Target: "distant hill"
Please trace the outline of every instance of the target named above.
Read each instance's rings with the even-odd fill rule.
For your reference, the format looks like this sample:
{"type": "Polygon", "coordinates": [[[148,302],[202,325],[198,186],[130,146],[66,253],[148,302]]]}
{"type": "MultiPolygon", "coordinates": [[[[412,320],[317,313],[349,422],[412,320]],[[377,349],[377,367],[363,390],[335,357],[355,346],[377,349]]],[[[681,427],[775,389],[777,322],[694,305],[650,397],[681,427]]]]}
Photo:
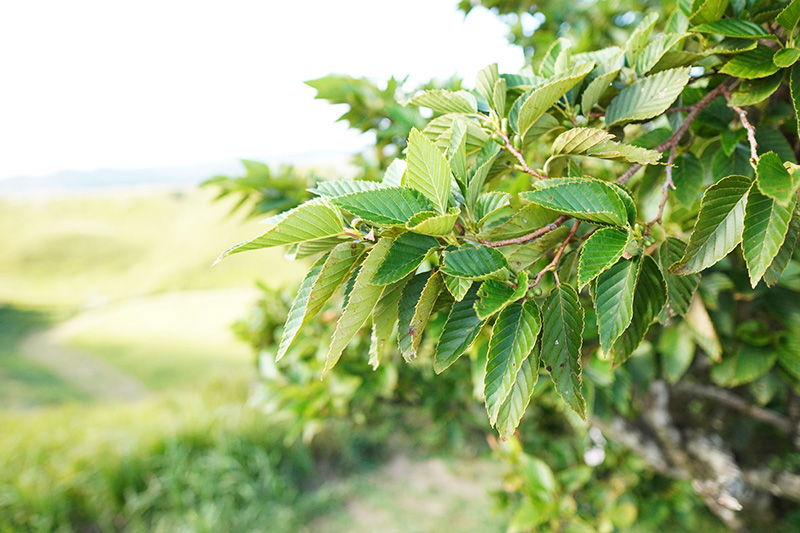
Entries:
{"type": "MultiPolygon", "coordinates": [[[[43,176],[17,176],[0,180],[0,196],[14,196],[76,194],[118,187],[135,187],[152,188],[163,187],[168,189],[195,186],[206,179],[219,174],[232,175],[239,175],[243,173],[243,168],[239,160],[228,160],[209,163],[181,166],[129,169],[97,169],[84,171],[66,170],[43,176]]],[[[299,154],[280,159],[267,157],[254,159],[271,164],[289,163],[301,167],[316,167],[339,168],[346,167],[349,154],[316,152],[312,154],[299,154]]]]}

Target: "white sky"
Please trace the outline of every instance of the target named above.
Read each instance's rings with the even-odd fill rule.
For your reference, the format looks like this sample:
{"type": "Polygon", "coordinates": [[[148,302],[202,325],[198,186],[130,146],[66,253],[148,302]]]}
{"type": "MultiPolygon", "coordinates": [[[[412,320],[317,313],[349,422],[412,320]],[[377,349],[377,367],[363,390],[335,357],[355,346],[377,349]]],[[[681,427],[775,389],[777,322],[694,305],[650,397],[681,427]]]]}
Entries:
{"type": "Polygon", "coordinates": [[[412,81],[461,74],[471,87],[477,70],[498,61],[502,71],[516,72],[523,66],[522,50],[506,45],[505,26],[484,9],[474,10],[466,19],[456,9],[457,0],[430,0],[188,1],[43,1],[27,0],[0,4],[0,179],[15,175],[39,175],[65,169],[130,168],[195,164],[234,158],[275,156],[320,150],[356,151],[366,141],[334,121],[343,110],[313,99],[315,92],[301,82],[333,72],[379,79],[412,74],[412,81]]]}

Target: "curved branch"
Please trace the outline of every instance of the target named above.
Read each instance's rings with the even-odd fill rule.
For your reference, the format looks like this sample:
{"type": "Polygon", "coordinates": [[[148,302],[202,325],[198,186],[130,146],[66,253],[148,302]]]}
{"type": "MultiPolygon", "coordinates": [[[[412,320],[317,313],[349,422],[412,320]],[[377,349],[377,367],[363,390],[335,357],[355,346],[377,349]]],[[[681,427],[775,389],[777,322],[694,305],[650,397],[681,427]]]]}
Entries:
{"type": "Polygon", "coordinates": [[[551,231],[555,230],[571,217],[565,215],[561,215],[553,222],[528,234],[515,238],[497,241],[492,241],[477,239],[480,243],[493,248],[509,245],[519,244],[523,244],[542,236],[551,231]]]}

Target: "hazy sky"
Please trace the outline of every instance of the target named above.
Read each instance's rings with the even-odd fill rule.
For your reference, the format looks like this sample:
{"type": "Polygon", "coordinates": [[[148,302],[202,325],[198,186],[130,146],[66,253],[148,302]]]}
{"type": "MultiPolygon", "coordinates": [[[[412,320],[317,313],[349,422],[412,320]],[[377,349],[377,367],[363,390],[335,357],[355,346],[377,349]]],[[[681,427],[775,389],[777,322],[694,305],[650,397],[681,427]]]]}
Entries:
{"type": "Polygon", "coordinates": [[[457,0],[435,0],[189,1],[28,1],[3,3],[0,7],[0,71],[4,80],[0,92],[0,178],[16,175],[38,175],[65,169],[126,168],[195,164],[233,158],[255,158],[320,150],[355,150],[366,141],[334,121],[343,111],[313,98],[315,92],[301,82],[333,72],[378,79],[409,74],[417,80],[461,74],[471,87],[477,70],[492,62],[500,62],[501,71],[515,72],[522,67],[522,51],[506,44],[505,27],[485,9],[474,10],[466,19],[455,8],[457,0]]]}

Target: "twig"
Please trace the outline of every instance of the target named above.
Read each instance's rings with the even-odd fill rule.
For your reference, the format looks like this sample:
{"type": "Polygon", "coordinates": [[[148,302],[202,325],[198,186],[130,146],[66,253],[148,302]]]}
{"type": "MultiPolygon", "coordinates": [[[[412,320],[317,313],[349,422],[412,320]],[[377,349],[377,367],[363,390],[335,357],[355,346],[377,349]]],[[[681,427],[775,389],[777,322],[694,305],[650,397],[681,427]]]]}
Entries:
{"type": "Polygon", "coordinates": [[[727,407],[734,409],[755,419],[787,432],[791,432],[793,428],[790,420],[786,417],[767,409],[753,405],[737,395],[722,389],[706,385],[685,382],[681,382],[673,387],[674,391],[679,394],[686,394],[712,400],[727,407]]]}
{"type": "Polygon", "coordinates": [[[507,134],[498,129],[496,132],[504,141],[504,148],[510,152],[515,157],[519,163],[520,170],[539,179],[547,179],[547,177],[540,174],[535,171],[528,166],[521,151],[514,147],[511,143],[507,134]]]}
{"type": "Polygon", "coordinates": [[[523,244],[542,236],[551,231],[555,230],[571,217],[565,215],[561,215],[551,223],[530,233],[520,237],[497,241],[478,240],[480,243],[490,247],[495,248],[508,245],[523,244]]]}
{"type": "MultiPolygon", "coordinates": [[[[662,144],[655,148],[655,151],[662,152],[675,146],[677,146],[681,139],[702,110],[706,107],[721,94],[728,90],[728,80],[724,80],[721,84],[711,91],[699,101],[691,106],[686,118],[672,136],[662,144]]],[[[631,167],[621,176],[615,181],[619,184],[625,184],[643,165],[637,163],[631,167]]]]}
{"type": "Polygon", "coordinates": [[[545,273],[552,270],[554,273],[557,285],[560,285],[560,281],[558,280],[558,276],[555,270],[566,247],[577,231],[581,221],[576,220],[573,225],[569,233],[563,241],[554,256],[553,260],[536,275],[533,281],[529,286],[530,289],[538,285],[545,273]]]}
{"type": "Polygon", "coordinates": [[[758,163],[759,157],[757,150],[757,144],[755,136],[755,129],[748,119],[746,112],[740,107],[732,104],[731,101],[730,92],[726,90],[725,95],[729,105],[738,115],[741,123],[746,130],[751,153],[751,158],[754,163],[758,163]]]}
{"type": "Polygon", "coordinates": [[[668,198],[670,189],[675,189],[675,187],[672,176],[673,172],[673,165],[676,155],[676,146],[671,146],[669,155],[665,172],[666,177],[662,189],[662,197],[657,215],[653,220],[648,223],[643,235],[644,236],[649,235],[652,226],[657,223],[661,223],[663,214],[668,198]]]}

